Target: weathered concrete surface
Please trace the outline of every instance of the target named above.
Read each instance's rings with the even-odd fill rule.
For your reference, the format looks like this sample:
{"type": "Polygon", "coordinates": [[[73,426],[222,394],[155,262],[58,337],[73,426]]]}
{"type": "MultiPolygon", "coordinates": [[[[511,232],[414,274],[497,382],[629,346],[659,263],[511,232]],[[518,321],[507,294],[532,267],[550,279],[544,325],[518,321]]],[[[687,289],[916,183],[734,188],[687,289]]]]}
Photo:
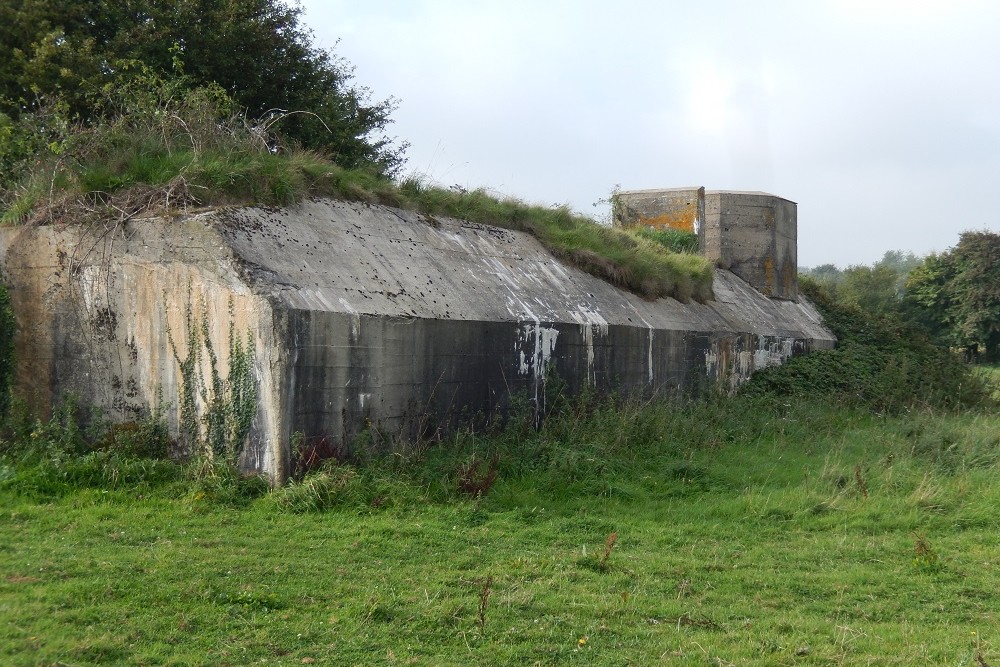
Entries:
{"type": "Polygon", "coordinates": [[[703,251],[708,259],[716,261],[719,266],[730,270],[767,296],[785,299],[796,299],[798,295],[797,270],[797,206],[795,202],[762,192],[705,191],[705,219],[703,251]]]}
{"type": "Polygon", "coordinates": [[[615,194],[613,200],[613,215],[615,224],[621,226],[643,225],[657,229],[673,229],[700,234],[702,224],[705,219],[705,187],[691,188],[657,189],[622,191],[615,194]]]}
{"type": "MultiPolygon", "coordinates": [[[[274,316],[270,303],[252,292],[235,270],[234,257],[204,215],[166,221],[140,220],[121,226],[48,226],[0,230],[0,264],[9,287],[18,328],[15,343],[18,394],[43,415],[66,394],[73,394],[84,404],[100,408],[111,418],[124,422],[145,416],[159,403],[164,408],[176,435],[178,425],[179,363],[188,355],[192,341],[188,324],[206,325],[221,369],[229,368],[229,326],[240,334],[250,331],[256,338],[254,366],[261,398],[253,434],[242,463],[248,468],[269,471],[276,469],[275,450],[267,445],[285,437],[273,411],[264,407],[279,400],[271,393],[280,387],[281,342],[275,339],[274,316]]],[[[203,377],[208,377],[209,365],[201,349],[203,377]]]]}
{"type": "Polygon", "coordinates": [[[340,447],[370,424],[383,433],[427,434],[476,412],[491,412],[519,392],[541,403],[546,379],[553,372],[575,392],[588,385],[600,390],[661,392],[713,383],[734,386],[759,368],[776,363],[796,352],[833,345],[834,339],[809,303],[766,298],[728,270],[715,272],[715,302],[683,304],[669,298],[650,303],[556,260],[529,235],[453,220],[437,220],[410,212],[355,203],[312,200],[292,209],[228,209],[165,220],[140,220],[105,227],[51,226],[0,230],[0,261],[20,326],[17,340],[19,389],[34,407],[45,410],[61,392],[72,391],[120,420],[143,414],[161,395],[171,427],[178,429],[179,364],[192,344],[202,350],[199,364],[208,378],[207,350],[198,341],[202,324],[225,375],[230,332],[254,337],[253,365],[260,399],[242,465],[281,481],[288,473],[289,445],[293,432],[340,447]]]}

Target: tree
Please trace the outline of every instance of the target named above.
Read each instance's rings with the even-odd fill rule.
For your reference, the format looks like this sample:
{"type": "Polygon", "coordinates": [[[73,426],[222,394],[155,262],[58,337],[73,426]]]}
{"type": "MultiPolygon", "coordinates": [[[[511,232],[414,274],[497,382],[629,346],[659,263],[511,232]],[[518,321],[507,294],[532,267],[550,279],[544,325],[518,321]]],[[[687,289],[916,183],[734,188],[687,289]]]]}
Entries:
{"type": "Polygon", "coordinates": [[[276,110],[295,112],[281,120],[281,133],[306,147],[326,152],[340,165],[350,167],[369,165],[384,174],[393,174],[402,164],[405,145],[397,145],[385,133],[396,104],[394,98],[372,103],[369,89],[352,85],[353,68],[343,60],[313,44],[313,34],[301,24],[302,7],[279,0],[24,0],[0,3],[0,111],[16,121],[21,114],[33,111],[41,98],[56,97],[65,101],[74,117],[90,123],[100,111],[94,103],[109,86],[118,86],[139,63],[165,76],[182,72],[193,87],[216,82],[253,118],[258,118],[276,110]]]}
{"type": "Polygon", "coordinates": [[[891,266],[878,263],[873,266],[853,266],[844,271],[842,281],[836,293],[843,302],[854,304],[869,313],[885,315],[899,310],[899,296],[897,288],[899,274],[891,266]]]}
{"type": "Polygon", "coordinates": [[[953,329],[951,320],[952,304],[949,285],[954,278],[954,267],[948,255],[931,254],[924,259],[923,263],[912,270],[907,278],[903,307],[906,318],[922,326],[940,344],[947,346],[955,346],[960,344],[953,334],[953,329]]]}
{"type": "Polygon", "coordinates": [[[952,251],[954,259],[956,276],[951,285],[955,315],[955,325],[958,336],[970,345],[981,342],[984,346],[986,358],[990,360],[1000,359],[1000,235],[987,232],[966,232],[961,235],[959,243],[952,251]]]}
{"type": "Polygon", "coordinates": [[[899,310],[907,276],[913,268],[920,265],[923,260],[911,252],[891,250],[884,253],[882,259],[872,265],[852,265],[843,271],[832,264],[825,264],[809,269],[803,269],[801,273],[809,277],[841,301],[859,306],[872,312],[886,312],[899,310]]]}
{"type": "Polygon", "coordinates": [[[1000,234],[984,232],[964,232],[955,247],[940,255],[929,256],[920,267],[911,272],[906,288],[907,311],[924,324],[941,340],[951,345],[965,347],[973,353],[982,345],[987,360],[1000,360],[1000,234]]]}

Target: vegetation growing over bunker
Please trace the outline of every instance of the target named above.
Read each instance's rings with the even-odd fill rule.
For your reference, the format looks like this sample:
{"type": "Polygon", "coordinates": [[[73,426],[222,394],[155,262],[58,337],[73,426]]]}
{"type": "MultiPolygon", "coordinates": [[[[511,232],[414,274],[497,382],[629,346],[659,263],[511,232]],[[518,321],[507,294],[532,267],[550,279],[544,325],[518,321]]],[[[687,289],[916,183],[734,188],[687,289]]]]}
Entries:
{"type": "Polygon", "coordinates": [[[671,297],[704,301],[712,297],[710,266],[696,256],[673,253],[634,235],[608,230],[564,208],[552,209],[489,195],[486,191],[460,192],[425,185],[416,179],[398,180],[407,146],[386,134],[397,100],[372,101],[369,89],[353,84],[353,67],[333,53],[314,45],[312,32],[301,22],[303,7],[280,0],[227,0],[208,12],[201,2],[135,2],[125,9],[104,3],[44,2],[33,0],[0,8],[0,223],[104,219],[114,221],[142,215],[225,205],[289,205],[308,196],[327,196],[414,209],[433,215],[448,215],[532,233],[557,256],[617,285],[648,298],[671,297]]]}
{"type": "Polygon", "coordinates": [[[35,151],[20,180],[8,183],[0,195],[4,205],[0,223],[112,220],[226,205],[291,205],[313,195],[376,203],[524,231],[535,236],[558,257],[590,273],[647,298],[672,297],[682,301],[711,299],[712,266],[696,254],[674,251],[666,244],[633,232],[603,226],[564,207],[556,208],[530,205],[515,199],[493,196],[483,189],[468,191],[431,186],[414,177],[397,181],[368,168],[340,166],[323,154],[303,148],[277,132],[274,122],[254,121],[236,112],[233,100],[218,86],[187,88],[177,81],[146,72],[121,89],[109,93],[103,103],[117,112],[90,126],[71,125],[58,107],[39,113],[33,121],[46,128],[61,128],[51,142],[35,151]]]}

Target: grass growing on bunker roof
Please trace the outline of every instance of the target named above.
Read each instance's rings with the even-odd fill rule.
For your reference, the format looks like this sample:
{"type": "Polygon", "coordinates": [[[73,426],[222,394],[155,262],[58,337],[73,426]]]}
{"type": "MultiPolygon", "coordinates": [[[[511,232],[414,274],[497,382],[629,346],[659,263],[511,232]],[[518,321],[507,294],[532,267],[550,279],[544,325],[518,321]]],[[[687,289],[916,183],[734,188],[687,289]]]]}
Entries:
{"type": "Polygon", "coordinates": [[[312,196],[376,203],[531,233],[557,257],[615,285],[646,298],[672,297],[682,301],[712,299],[712,266],[696,254],[676,252],[649,235],[604,226],[565,207],[544,207],[494,195],[481,188],[469,191],[429,186],[416,177],[397,182],[366,168],[347,169],[336,164],[336,156],[326,156],[283,143],[270,124],[255,123],[234,112],[221,90],[199,88],[180,95],[162,95],[88,127],[70,123],[56,106],[31,118],[34,126],[10,131],[11,137],[48,133],[18,160],[13,139],[0,147],[0,159],[12,165],[0,179],[0,224],[46,223],[96,220],[116,221],[153,213],[229,205],[287,206],[312,196]]]}
{"type": "Polygon", "coordinates": [[[672,297],[685,302],[693,299],[702,303],[712,298],[712,267],[703,257],[694,254],[673,252],[654,240],[631,231],[599,225],[591,219],[574,212],[567,207],[547,207],[527,204],[514,198],[500,199],[481,189],[470,191],[430,187],[413,178],[401,182],[398,189],[405,199],[405,206],[425,213],[443,215],[530,233],[542,242],[555,256],[613,284],[649,298],[672,297]]]}

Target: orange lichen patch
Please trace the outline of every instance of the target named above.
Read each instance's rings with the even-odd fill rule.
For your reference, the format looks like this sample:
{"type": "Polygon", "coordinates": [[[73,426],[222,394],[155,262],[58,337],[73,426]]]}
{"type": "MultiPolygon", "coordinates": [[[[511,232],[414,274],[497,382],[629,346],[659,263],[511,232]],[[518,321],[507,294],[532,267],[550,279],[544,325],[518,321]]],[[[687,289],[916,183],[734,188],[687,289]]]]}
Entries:
{"type": "Polygon", "coordinates": [[[697,219],[696,211],[690,211],[670,212],[651,217],[639,216],[639,224],[645,225],[657,229],[664,229],[668,228],[687,232],[694,233],[697,219]]]}
{"type": "Polygon", "coordinates": [[[774,293],[775,279],[774,261],[772,257],[766,257],[763,262],[763,266],[765,277],[765,285],[766,287],[765,294],[770,295],[774,293]]]}
{"type": "Polygon", "coordinates": [[[784,291],[784,296],[789,297],[794,297],[797,290],[792,289],[796,276],[793,263],[786,261],[783,266],[782,275],[784,291]]]}

